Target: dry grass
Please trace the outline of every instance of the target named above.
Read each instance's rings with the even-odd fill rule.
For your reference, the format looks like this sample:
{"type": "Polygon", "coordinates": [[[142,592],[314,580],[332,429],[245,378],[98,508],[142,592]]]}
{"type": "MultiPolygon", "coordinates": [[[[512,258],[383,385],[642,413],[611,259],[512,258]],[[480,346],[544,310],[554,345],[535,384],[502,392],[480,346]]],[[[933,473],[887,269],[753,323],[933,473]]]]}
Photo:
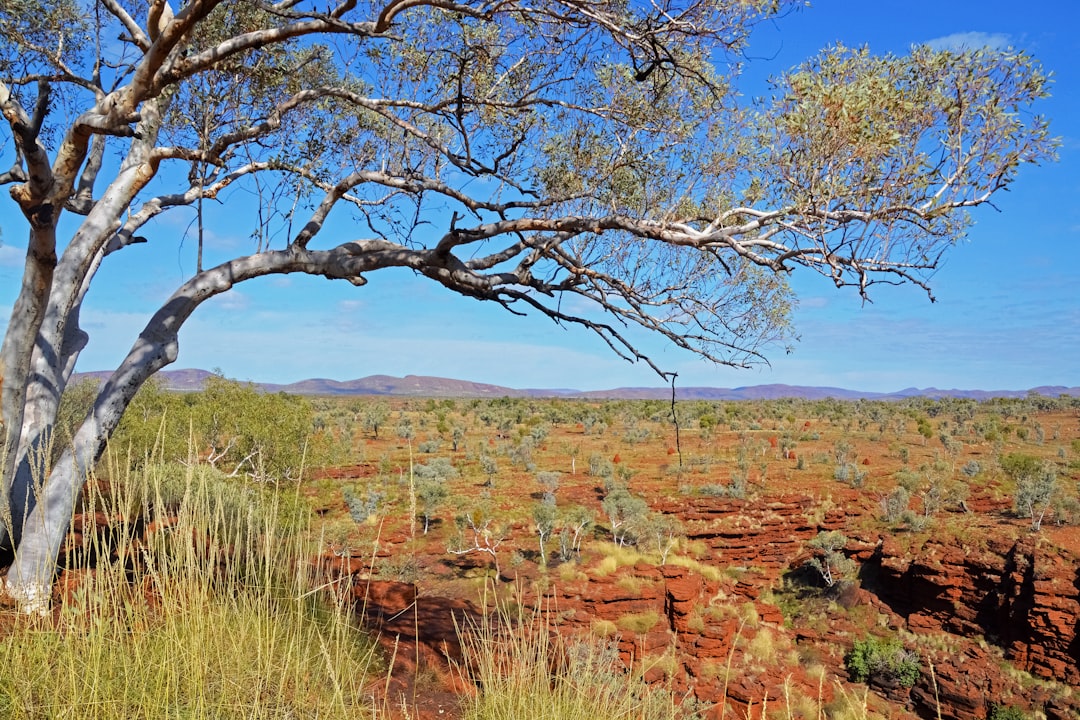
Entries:
{"type": "Polygon", "coordinates": [[[243,481],[227,480],[209,468],[152,467],[113,483],[108,494],[92,494],[86,502],[110,518],[108,527],[87,526],[66,560],[81,569],[68,571],[76,580],[52,619],[15,617],[13,629],[0,639],[0,716],[14,720],[65,718],[116,720],[157,717],[282,719],[300,717],[341,718],[372,717],[363,689],[380,672],[371,643],[356,626],[350,609],[314,587],[315,580],[309,560],[315,553],[295,530],[296,515],[284,513],[273,493],[249,492],[243,481]],[[133,529],[142,520],[153,530],[141,538],[133,529]],[[92,568],[84,560],[97,558],[92,568]]]}
{"type": "Polygon", "coordinates": [[[548,720],[620,720],[626,718],[640,718],[644,720],[672,720],[682,716],[679,705],[666,690],[646,686],[638,673],[626,671],[611,640],[584,636],[566,637],[553,633],[545,612],[541,610],[517,622],[505,608],[498,607],[477,623],[460,629],[465,658],[462,670],[481,690],[466,703],[464,720],[519,720],[523,718],[544,718],[548,720]]]}

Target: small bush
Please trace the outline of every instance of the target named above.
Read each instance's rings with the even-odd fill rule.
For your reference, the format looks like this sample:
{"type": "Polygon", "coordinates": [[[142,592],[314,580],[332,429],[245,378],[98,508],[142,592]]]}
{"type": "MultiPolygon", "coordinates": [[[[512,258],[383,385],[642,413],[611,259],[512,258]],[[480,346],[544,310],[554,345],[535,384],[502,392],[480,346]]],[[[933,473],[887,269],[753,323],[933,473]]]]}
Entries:
{"type": "Polygon", "coordinates": [[[908,508],[910,500],[910,494],[908,490],[902,486],[898,486],[888,495],[880,500],[883,513],[883,520],[889,523],[893,523],[899,520],[908,508]]]}
{"type": "Polygon", "coordinates": [[[996,704],[991,704],[988,716],[988,720],[1028,720],[1028,714],[1021,709],[1015,706],[1008,706],[996,704]]]}
{"type": "Polygon", "coordinates": [[[416,478],[424,480],[433,479],[449,479],[458,477],[458,471],[453,465],[450,459],[443,457],[436,457],[423,464],[418,464],[413,467],[413,472],[416,478]]]}
{"type": "Polygon", "coordinates": [[[893,638],[889,639],[873,637],[864,639],[855,641],[853,648],[845,657],[845,665],[854,680],[869,683],[874,680],[886,684],[896,684],[906,688],[912,687],[920,677],[920,658],[916,652],[905,649],[899,639],[893,638]]]}

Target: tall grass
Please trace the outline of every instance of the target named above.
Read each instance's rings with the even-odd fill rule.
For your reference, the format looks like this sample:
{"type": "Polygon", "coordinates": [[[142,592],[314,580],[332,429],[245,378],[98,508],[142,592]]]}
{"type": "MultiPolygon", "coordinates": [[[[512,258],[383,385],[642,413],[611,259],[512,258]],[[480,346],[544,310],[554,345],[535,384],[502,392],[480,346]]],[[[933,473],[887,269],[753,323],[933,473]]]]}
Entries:
{"type": "Polygon", "coordinates": [[[630,671],[625,668],[612,641],[593,637],[559,635],[549,624],[548,613],[538,610],[523,618],[517,618],[507,605],[497,605],[493,612],[484,612],[480,619],[459,628],[464,658],[462,673],[478,687],[478,692],[465,701],[463,720],[520,720],[524,718],[544,718],[548,720],[667,720],[686,716],[681,706],[665,688],[650,687],[643,682],[640,671],[630,671]]]}
{"type": "Polygon", "coordinates": [[[300,515],[277,495],[223,476],[211,468],[149,464],[136,473],[111,471],[108,486],[88,483],[80,541],[65,550],[61,601],[50,619],[11,616],[0,636],[0,717],[13,719],[250,718],[354,718],[374,715],[364,688],[378,677],[373,645],[356,626],[350,607],[317,588],[319,579],[311,561],[316,549],[304,539],[300,515]]]}

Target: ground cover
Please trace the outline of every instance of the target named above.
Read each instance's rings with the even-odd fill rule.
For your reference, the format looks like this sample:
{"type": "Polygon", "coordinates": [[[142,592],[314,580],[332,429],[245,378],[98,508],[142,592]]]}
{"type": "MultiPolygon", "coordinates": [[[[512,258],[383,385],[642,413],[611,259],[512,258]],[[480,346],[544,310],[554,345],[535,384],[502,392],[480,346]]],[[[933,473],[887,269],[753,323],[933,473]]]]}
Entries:
{"type": "MultiPolygon", "coordinates": [[[[264,564],[314,568],[308,582],[375,632],[386,659],[385,672],[372,665],[347,689],[334,679],[325,693],[347,717],[374,711],[404,717],[497,716],[478,709],[496,680],[480,678],[474,641],[460,642],[461,623],[478,628],[486,601],[502,607],[504,619],[540,618],[565,647],[592,648],[581,662],[612,657],[665,699],[644,701],[650,717],[907,717],[982,718],[994,712],[1042,712],[1053,719],[1076,711],[1078,582],[1077,482],[1080,477],[1080,403],[1034,397],[1011,401],[921,400],[887,403],[782,400],[750,403],[679,402],[673,424],[670,404],[652,401],[320,399],[287,406],[292,429],[300,412],[312,426],[306,444],[289,435],[295,457],[271,453],[279,473],[268,472],[259,449],[275,431],[265,402],[257,408],[263,422],[226,424],[202,408],[203,423],[181,423],[190,449],[169,473],[211,472],[229,492],[312,515],[295,536],[317,543],[299,561],[289,542],[262,542],[264,564]],[[855,663],[852,650],[882,647],[890,653],[863,652],[855,663]]],[[[54,622],[61,629],[97,586],[76,563],[60,576],[54,622]]],[[[160,465],[130,458],[99,469],[98,483],[109,486],[132,468],[153,474],[160,465]]],[[[317,669],[288,669],[279,688],[306,686],[312,674],[336,678],[320,649],[317,669]]],[[[10,684],[3,687],[10,707],[54,707],[10,684]]],[[[160,397],[169,412],[142,414],[168,436],[162,417],[182,414],[172,398],[160,397]]],[[[6,637],[14,643],[29,631],[8,611],[6,637]]],[[[117,588],[149,577],[144,562],[135,573],[129,563],[117,588]]],[[[243,416],[245,394],[217,391],[234,402],[229,417],[243,416]]],[[[190,635],[165,642],[207,646],[190,635]]],[[[77,547],[89,534],[75,531],[68,543],[77,547]]],[[[191,396],[180,405],[200,409],[201,400],[191,396]]],[[[129,437],[146,437],[146,428],[132,427],[129,437]]],[[[32,662],[12,656],[9,667],[32,662]]]]}

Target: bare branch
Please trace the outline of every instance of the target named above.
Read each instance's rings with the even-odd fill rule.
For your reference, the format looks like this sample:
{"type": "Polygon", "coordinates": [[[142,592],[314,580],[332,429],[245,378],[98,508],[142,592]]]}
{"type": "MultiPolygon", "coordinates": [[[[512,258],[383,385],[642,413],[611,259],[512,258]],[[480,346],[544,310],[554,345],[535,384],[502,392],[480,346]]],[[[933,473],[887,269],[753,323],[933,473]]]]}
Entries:
{"type": "Polygon", "coordinates": [[[119,20],[126,30],[132,42],[141,50],[145,51],[149,50],[151,44],[150,40],[135,21],[119,3],[114,0],[102,0],[103,6],[113,15],[119,20]]]}

